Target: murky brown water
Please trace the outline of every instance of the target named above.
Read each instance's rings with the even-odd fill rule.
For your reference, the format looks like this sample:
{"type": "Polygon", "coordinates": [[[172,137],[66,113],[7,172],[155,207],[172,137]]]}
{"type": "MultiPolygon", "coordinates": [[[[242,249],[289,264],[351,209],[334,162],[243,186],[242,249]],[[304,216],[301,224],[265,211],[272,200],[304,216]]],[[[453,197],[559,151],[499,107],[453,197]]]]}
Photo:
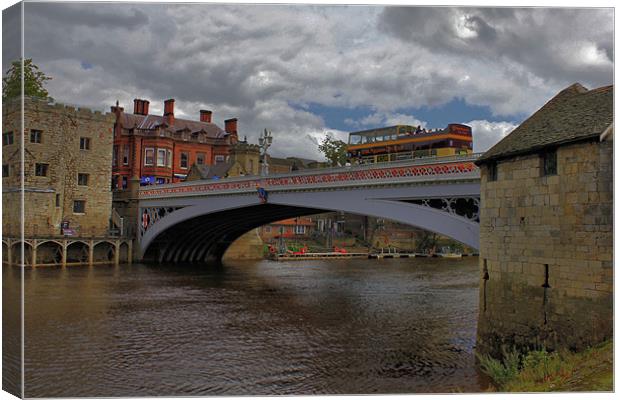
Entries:
{"type": "MultiPolygon", "coordinates": [[[[477,258],[457,260],[426,259],[329,261],[236,263],[222,269],[170,266],[110,266],[27,269],[25,274],[26,320],[25,354],[26,397],[55,396],[111,396],[288,394],[466,392],[479,391],[485,386],[474,365],[473,347],[475,340],[478,277],[477,258]]],[[[4,286],[20,284],[18,269],[3,267],[4,286]]]]}

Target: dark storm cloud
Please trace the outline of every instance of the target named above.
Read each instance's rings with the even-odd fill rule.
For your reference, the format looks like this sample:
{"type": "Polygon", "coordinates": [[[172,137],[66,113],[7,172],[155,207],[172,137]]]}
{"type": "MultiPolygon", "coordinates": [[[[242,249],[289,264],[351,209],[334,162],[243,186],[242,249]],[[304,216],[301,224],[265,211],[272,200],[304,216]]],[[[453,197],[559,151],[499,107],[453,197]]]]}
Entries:
{"type": "Polygon", "coordinates": [[[19,59],[21,54],[21,4],[18,3],[2,11],[2,20],[3,24],[2,31],[2,64],[3,74],[7,71],[10,66],[12,61],[19,59]]]}
{"type": "Polygon", "coordinates": [[[482,57],[495,61],[503,58],[510,62],[522,65],[529,71],[544,79],[560,81],[564,83],[579,81],[595,86],[607,84],[611,81],[613,66],[605,61],[613,61],[613,9],[574,9],[540,8],[517,9],[501,8],[443,8],[387,7],[379,17],[379,29],[404,41],[418,44],[434,52],[445,54],[460,54],[464,59],[482,57]]]}
{"type": "Polygon", "coordinates": [[[25,3],[25,15],[34,17],[39,16],[45,17],[47,24],[60,24],[63,26],[79,26],[117,28],[132,30],[137,29],[142,26],[149,23],[149,18],[145,13],[136,8],[140,6],[117,4],[80,4],[36,3],[25,3]]]}
{"type": "MultiPolygon", "coordinates": [[[[607,22],[609,13],[577,10],[560,13],[512,9],[359,7],[264,5],[109,3],[26,3],[25,54],[54,79],[48,83],[51,95],[60,101],[108,109],[117,99],[129,110],[135,97],[150,99],[152,112],[161,112],[163,98],[175,98],[178,113],[195,117],[201,107],[214,110],[214,121],[221,124],[224,118],[239,117],[239,131],[253,141],[264,128],[270,128],[279,139],[274,146],[274,153],[316,156],[316,146],[306,138],[320,139],[327,129],[343,139],[347,134],[329,128],[321,116],[290,104],[318,104],[324,109],[362,107],[373,111],[366,121],[370,124],[404,121],[421,121],[420,116],[403,114],[397,110],[439,106],[459,97],[466,104],[489,107],[494,115],[509,116],[533,111],[559,90],[576,79],[587,85],[611,82],[612,36],[607,22]],[[582,51],[584,60],[574,56],[582,51]]],[[[504,135],[510,124],[476,121],[479,130],[486,133],[484,144],[504,135]]]]}

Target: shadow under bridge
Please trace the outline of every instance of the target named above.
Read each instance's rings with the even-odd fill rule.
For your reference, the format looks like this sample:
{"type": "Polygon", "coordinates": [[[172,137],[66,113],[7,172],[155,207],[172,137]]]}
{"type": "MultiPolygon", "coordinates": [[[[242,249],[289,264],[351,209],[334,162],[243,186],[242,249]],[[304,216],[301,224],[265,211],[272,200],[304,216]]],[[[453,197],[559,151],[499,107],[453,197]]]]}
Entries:
{"type": "Polygon", "coordinates": [[[451,183],[393,188],[364,188],[331,190],[278,192],[269,193],[269,202],[262,205],[256,194],[243,193],[230,195],[143,200],[140,204],[140,212],[150,215],[148,229],[144,229],[140,236],[140,249],[143,260],[162,262],[206,262],[219,261],[229,246],[240,236],[254,228],[283,219],[334,211],[339,211],[396,221],[447,236],[475,249],[479,247],[478,207],[480,187],[478,182],[451,183]]]}

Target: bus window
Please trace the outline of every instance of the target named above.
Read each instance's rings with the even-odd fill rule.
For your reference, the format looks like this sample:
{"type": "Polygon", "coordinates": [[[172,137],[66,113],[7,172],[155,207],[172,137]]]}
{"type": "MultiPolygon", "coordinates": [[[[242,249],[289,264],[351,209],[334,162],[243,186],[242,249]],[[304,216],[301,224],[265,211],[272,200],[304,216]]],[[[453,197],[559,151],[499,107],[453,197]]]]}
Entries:
{"type": "Polygon", "coordinates": [[[353,145],[362,143],[362,137],[359,135],[350,135],[349,138],[349,144],[351,144],[353,145]]]}

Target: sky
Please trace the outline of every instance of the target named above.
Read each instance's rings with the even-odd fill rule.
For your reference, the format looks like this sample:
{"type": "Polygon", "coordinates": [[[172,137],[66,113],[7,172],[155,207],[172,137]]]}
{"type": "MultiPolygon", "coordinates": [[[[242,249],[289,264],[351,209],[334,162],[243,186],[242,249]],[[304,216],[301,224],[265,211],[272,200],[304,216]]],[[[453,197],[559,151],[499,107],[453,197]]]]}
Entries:
{"type": "MultiPolygon", "coordinates": [[[[579,82],[590,89],[613,83],[613,8],[502,8],[373,6],[109,3],[26,3],[24,14],[24,54],[53,79],[46,86],[56,101],[107,110],[117,101],[131,113],[134,97],[150,100],[150,113],[163,113],[163,99],[174,98],[176,117],[198,119],[200,109],[213,110],[213,121],[223,128],[225,119],[238,117],[239,135],[255,143],[265,127],[274,134],[271,155],[323,159],[317,147],[326,134],[346,141],[348,132],[398,124],[421,125],[428,128],[442,128],[453,122],[472,125],[475,151],[484,152],[566,86],[579,82]]],[[[3,72],[19,52],[11,34],[11,9],[3,15],[3,72]]]]}

